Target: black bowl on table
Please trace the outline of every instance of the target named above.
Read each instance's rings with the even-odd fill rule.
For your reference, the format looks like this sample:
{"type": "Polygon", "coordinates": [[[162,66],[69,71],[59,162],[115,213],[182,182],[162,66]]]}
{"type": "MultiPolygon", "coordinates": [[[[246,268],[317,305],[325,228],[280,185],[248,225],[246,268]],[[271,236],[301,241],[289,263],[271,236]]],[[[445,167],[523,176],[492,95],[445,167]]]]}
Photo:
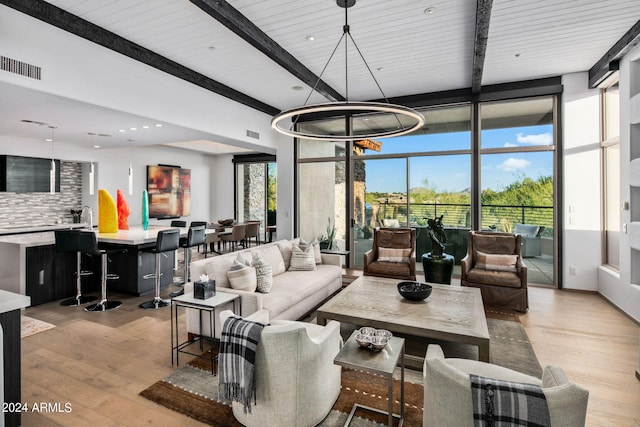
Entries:
{"type": "Polygon", "coordinates": [[[401,296],[410,300],[420,301],[425,299],[431,294],[432,290],[432,286],[428,284],[419,282],[408,281],[404,281],[397,284],[398,291],[401,296]]]}

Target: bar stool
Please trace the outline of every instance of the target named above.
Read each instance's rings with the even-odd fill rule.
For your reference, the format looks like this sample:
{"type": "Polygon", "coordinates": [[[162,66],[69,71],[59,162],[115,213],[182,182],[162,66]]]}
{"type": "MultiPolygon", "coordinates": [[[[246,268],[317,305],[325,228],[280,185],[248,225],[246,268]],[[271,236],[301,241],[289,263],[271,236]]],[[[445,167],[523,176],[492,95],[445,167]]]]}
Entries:
{"type": "Polygon", "coordinates": [[[114,250],[102,250],[98,248],[97,238],[95,232],[88,232],[80,231],[78,235],[78,244],[80,252],[92,256],[99,256],[101,259],[101,300],[97,303],[85,307],[84,310],[88,312],[98,312],[105,311],[117,308],[121,306],[123,302],[117,301],[109,301],[107,298],[107,280],[114,280],[120,277],[116,274],[108,274],[109,254],[127,251],[122,249],[114,250]]]}
{"type": "Polygon", "coordinates": [[[161,255],[166,257],[165,252],[176,251],[179,247],[179,242],[180,230],[176,229],[160,230],[157,236],[155,248],[150,252],[155,253],[155,273],[148,274],[143,276],[144,279],[155,278],[155,296],[153,300],[142,303],[139,306],[144,309],[156,309],[168,306],[169,302],[160,298],[161,264],[161,255]]]}
{"type": "MultiPolygon", "coordinates": [[[[208,222],[204,221],[193,221],[190,223],[190,227],[204,226],[205,228],[206,229],[208,225],[208,222]]],[[[198,252],[200,249],[200,245],[203,245],[204,247],[204,254],[206,259],[207,253],[207,246],[205,242],[204,244],[202,244],[198,245],[198,252]]]]}
{"type": "MultiPolygon", "coordinates": [[[[187,238],[183,239],[180,239],[180,247],[184,248],[184,271],[183,282],[176,285],[179,286],[184,286],[185,283],[191,281],[190,270],[191,258],[191,249],[192,247],[201,245],[205,243],[205,225],[195,226],[192,225],[189,229],[187,238]]],[[[184,288],[171,293],[170,296],[175,297],[184,294],[184,288]]]]}
{"type": "Polygon", "coordinates": [[[64,300],[59,304],[63,306],[76,306],[94,301],[98,298],[94,296],[88,296],[82,295],[81,288],[82,276],[93,275],[93,271],[81,270],[82,253],[80,250],[78,238],[79,230],[55,230],[55,243],[56,251],[60,253],[76,253],[76,268],[75,272],[76,280],[76,289],[77,293],[75,297],[64,300]]]}

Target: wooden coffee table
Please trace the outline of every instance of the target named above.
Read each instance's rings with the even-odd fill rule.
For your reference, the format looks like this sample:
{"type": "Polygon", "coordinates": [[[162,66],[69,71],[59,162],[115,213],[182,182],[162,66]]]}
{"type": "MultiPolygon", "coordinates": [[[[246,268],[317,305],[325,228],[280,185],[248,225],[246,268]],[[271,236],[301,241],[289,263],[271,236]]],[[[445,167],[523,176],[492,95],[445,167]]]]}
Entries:
{"type": "Polygon", "coordinates": [[[489,333],[480,290],[476,288],[433,284],[433,293],[424,301],[411,301],[404,298],[397,291],[398,280],[366,276],[362,276],[340,292],[317,310],[317,323],[323,326],[330,319],[362,326],[386,329],[405,336],[437,339],[457,343],[478,345],[479,360],[489,362],[489,333]]]}

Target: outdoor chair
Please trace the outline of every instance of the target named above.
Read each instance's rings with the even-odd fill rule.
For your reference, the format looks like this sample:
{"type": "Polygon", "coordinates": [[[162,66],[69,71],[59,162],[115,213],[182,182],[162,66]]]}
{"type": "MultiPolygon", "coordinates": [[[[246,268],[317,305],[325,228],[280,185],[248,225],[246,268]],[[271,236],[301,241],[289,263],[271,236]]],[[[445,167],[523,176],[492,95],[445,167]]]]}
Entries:
{"type": "Polygon", "coordinates": [[[520,235],[522,238],[522,258],[541,256],[542,253],[541,248],[541,235],[545,228],[542,226],[522,224],[516,224],[514,230],[514,234],[520,235]]]}
{"type": "Polygon", "coordinates": [[[380,228],[374,230],[372,248],[363,255],[364,266],[363,275],[391,278],[410,281],[416,281],[415,270],[415,239],[416,233],[415,229],[403,228],[380,228]]]}
{"type": "Polygon", "coordinates": [[[473,401],[470,374],[501,381],[532,384],[541,388],[546,400],[551,426],[583,427],[585,423],[589,391],[569,381],[560,367],[546,366],[540,379],[501,366],[474,360],[454,358],[445,358],[441,347],[435,343],[428,346],[423,367],[424,389],[424,412],[423,427],[438,427],[445,426],[474,427],[473,401]]]}
{"type": "Polygon", "coordinates": [[[521,236],[509,233],[469,231],[467,255],[461,260],[461,285],[479,288],[482,294],[483,301],[486,305],[504,307],[523,312],[528,311],[527,266],[522,262],[521,249],[521,236]]]}

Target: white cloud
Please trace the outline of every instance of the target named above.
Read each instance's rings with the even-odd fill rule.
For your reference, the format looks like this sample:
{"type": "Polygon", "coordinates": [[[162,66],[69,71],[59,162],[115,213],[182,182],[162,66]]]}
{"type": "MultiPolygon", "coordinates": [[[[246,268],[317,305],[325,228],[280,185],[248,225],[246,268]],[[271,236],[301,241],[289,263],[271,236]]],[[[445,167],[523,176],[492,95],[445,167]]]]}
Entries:
{"type": "Polygon", "coordinates": [[[535,135],[526,135],[522,133],[517,133],[517,142],[524,144],[537,145],[551,145],[553,142],[553,137],[551,133],[547,132],[548,133],[544,133],[535,135]]]}
{"type": "Polygon", "coordinates": [[[497,167],[507,172],[512,172],[524,169],[530,165],[529,161],[524,159],[508,158],[497,167]]]}
{"type": "Polygon", "coordinates": [[[504,145],[504,147],[518,147],[518,145],[517,144],[509,143],[511,142],[506,142],[504,145]]]}

